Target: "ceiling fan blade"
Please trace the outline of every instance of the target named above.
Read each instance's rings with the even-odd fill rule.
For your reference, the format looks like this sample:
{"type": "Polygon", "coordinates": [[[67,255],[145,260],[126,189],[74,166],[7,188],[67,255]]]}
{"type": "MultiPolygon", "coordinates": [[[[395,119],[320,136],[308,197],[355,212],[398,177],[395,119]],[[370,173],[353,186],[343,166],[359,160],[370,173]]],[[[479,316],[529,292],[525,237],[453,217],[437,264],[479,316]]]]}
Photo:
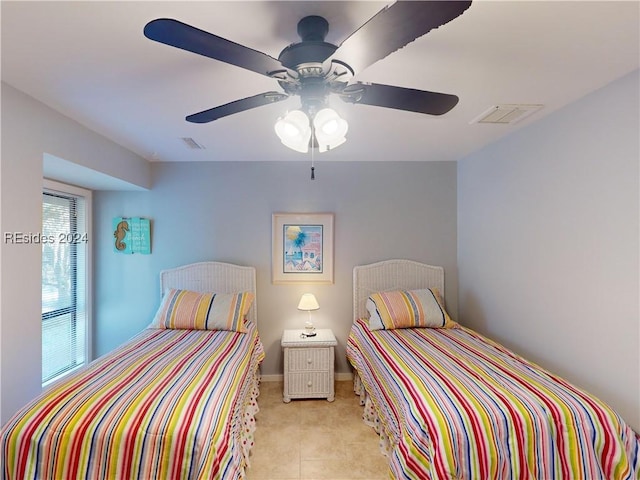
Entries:
{"type": "Polygon", "coordinates": [[[205,123],[213,121],[223,117],[265,105],[281,101],[289,97],[282,93],[272,91],[263,93],[235,101],[194,114],[187,116],[186,120],[193,123],[205,123]]]}
{"type": "Polygon", "coordinates": [[[451,110],[459,101],[458,97],[454,95],[379,84],[362,83],[358,82],[344,88],[339,95],[345,102],[390,108],[432,115],[441,115],[451,110]]]}
{"type": "Polygon", "coordinates": [[[447,23],[459,16],[471,5],[471,1],[448,1],[437,0],[433,1],[398,1],[382,10],[350,36],[339,46],[332,58],[345,62],[357,73],[381,59],[427,33],[431,30],[447,23]]]}
{"type": "Polygon", "coordinates": [[[144,35],[149,39],[240,67],[265,75],[274,71],[283,70],[281,63],[276,59],[268,55],[233,42],[173,19],[157,19],[148,23],[144,28],[144,35]]]}

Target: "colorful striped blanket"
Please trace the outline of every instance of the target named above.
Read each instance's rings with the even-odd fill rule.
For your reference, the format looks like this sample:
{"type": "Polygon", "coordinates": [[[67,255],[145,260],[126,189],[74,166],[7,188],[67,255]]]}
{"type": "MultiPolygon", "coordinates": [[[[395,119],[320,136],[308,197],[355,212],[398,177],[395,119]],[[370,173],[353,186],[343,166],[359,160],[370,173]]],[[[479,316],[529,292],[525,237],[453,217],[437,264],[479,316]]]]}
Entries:
{"type": "Polygon", "coordinates": [[[601,401],[473,331],[462,327],[454,329],[431,329],[425,328],[370,331],[362,319],[353,324],[347,345],[347,355],[372,401],[385,435],[389,437],[390,474],[393,479],[465,479],[612,480],[640,478],[640,437],[609,407],[601,401]]]}
{"type": "Polygon", "coordinates": [[[0,432],[0,452],[4,464],[1,472],[5,480],[140,479],[242,479],[245,465],[245,450],[241,444],[244,417],[257,395],[258,367],[265,354],[253,324],[247,333],[220,331],[146,329],[121,347],[93,362],[83,370],[52,385],[11,419],[0,432]]]}

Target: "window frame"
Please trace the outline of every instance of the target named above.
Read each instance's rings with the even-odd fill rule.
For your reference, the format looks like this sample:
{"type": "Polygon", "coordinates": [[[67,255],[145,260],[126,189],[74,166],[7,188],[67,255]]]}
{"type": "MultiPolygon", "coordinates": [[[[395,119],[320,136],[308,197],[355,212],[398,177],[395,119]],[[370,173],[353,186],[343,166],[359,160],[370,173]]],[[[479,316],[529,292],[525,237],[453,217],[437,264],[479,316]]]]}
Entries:
{"type": "MultiPolygon", "coordinates": [[[[93,297],[92,280],[92,191],[79,187],[47,179],[43,179],[42,194],[49,193],[55,195],[83,197],[85,205],[84,206],[85,227],[87,235],[85,264],[86,271],[84,276],[85,302],[85,344],[84,348],[85,362],[70,369],[42,383],[43,388],[55,381],[68,375],[78,369],[87,364],[92,360],[93,344],[92,326],[93,322],[92,301],[93,297]]],[[[76,292],[74,292],[72,304],[76,303],[76,292]]],[[[45,315],[41,315],[41,323],[45,320],[45,315]]],[[[76,288],[82,287],[76,283],[76,288]]]]}

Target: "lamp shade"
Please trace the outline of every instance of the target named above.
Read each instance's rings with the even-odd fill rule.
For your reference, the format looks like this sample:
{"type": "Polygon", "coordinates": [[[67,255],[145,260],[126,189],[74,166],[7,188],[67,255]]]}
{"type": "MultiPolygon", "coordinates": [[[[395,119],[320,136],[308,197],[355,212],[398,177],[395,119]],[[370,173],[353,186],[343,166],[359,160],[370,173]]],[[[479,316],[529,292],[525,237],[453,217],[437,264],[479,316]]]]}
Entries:
{"type": "Polygon", "coordinates": [[[318,303],[315,297],[312,293],[304,293],[301,298],[297,308],[300,310],[307,311],[317,310],[320,308],[318,303]]]}
{"type": "Polygon", "coordinates": [[[324,152],[340,145],[346,141],[345,136],[348,130],[348,123],[343,119],[333,110],[329,108],[324,108],[317,112],[313,122],[318,146],[320,152],[324,152]]]}
{"type": "Polygon", "coordinates": [[[275,125],[275,130],[282,143],[286,146],[302,153],[307,153],[309,146],[309,141],[311,137],[311,129],[307,115],[303,112],[299,110],[295,110],[288,113],[277,121],[275,125]]]}

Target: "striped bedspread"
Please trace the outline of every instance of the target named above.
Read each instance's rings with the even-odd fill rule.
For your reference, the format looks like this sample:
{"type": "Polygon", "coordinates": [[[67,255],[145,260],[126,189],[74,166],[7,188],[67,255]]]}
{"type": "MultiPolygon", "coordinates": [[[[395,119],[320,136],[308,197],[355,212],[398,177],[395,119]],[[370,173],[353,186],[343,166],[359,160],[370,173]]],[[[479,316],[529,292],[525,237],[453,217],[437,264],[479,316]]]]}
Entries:
{"type": "Polygon", "coordinates": [[[13,417],[1,430],[1,453],[4,465],[2,472],[4,480],[141,479],[241,479],[245,464],[241,440],[243,417],[249,398],[255,399],[258,377],[257,369],[264,356],[256,328],[251,326],[248,333],[217,331],[147,329],[116,350],[97,360],[70,378],[60,380],[13,417]]]}
{"type": "Polygon", "coordinates": [[[390,442],[390,476],[395,479],[520,479],[611,480],[640,478],[640,437],[606,404],[495,343],[468,329],[406,329],[369,331],[365,321],[359,320],[353,325],[347,344],[347,355],[372,401],[382,427],[390,442]]]}

